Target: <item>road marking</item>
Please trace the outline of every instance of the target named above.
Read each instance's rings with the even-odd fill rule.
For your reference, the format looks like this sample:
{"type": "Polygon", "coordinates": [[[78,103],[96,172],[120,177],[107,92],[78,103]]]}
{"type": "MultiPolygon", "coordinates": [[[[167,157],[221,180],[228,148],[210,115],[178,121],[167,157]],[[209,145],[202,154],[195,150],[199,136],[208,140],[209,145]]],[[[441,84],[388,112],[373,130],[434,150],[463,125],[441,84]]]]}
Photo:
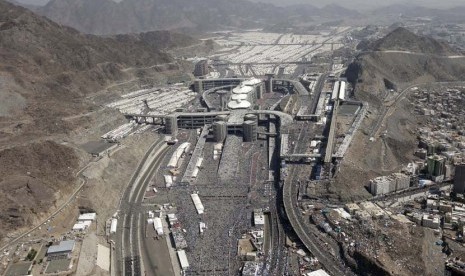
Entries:
{"type": "MultiPolygon", "coordinates": [[[[132,264],[133,264],[134,257],[133,246],[133,233],[132,235],[133,229],[133,217],[131,213],[130,218],[130,224],[129,231],[130,239],[129,243],[130,249],[130,255],[132,264]]],[[[131,266],[131,275],[134,275],[135,273],[134,269],[134,265],[131,266]]]]}
{"type": "Polygon", "coordinates": [[[121,243],[121,247],[122,265],[122,272],[124,275],[125,271],[125,260],[124,262],[125,256],[125,252],[124,248],[125,248],[124,244],[125,238],[124,239],[125,233],[125,231],[127,215],[124,215],[123,223],[121,228],[122,230],[121,243]]]}
{"type": "MultiPolygon", "coordinates": [[[[140,173],[141,170],[143,166],[147,160],[150,154],[159,144],[163,142],[163,140],[158,139],[150,146],[149,150],[140,161],[136,169],[130,179],[127,187],[126,188],[126,189],[130,187],[128,186],[136,182],[135,181],[136,174],[140,173]]],[[[126,191],[124,191],[121,196],[120,199],[118,206],[118,209],[121,209],[121,205],[125,195],[126,191]]],[[[131,194],[132,192],[132,187],[131,189],[131,194]]]]}
{"type": "MultiPolygon", "coordinates": [[[[156,159],[152,159],[154,160],[150,160],[150,162],[145,169],[140,171],[139,174],[139,175],[134,183],[133,183],[131,191],[129,198],[129,202],[135,202],[139,197],[142,190],[143,189],[139,189],[139,192],[138,190],[135,200],[134,198],[134,194],[136,187],[140,186],[140,181],[143,180],[142,184],[143,184],[148,176],[148,175],[143,179],[141,179],[141,176],[145,176],[143,175],[146,174],[148,169],[158,160],[156,159]]],[[[156,152],[156,157],[158,157],[159,153],[168,147],[165,143],[164,145],[160,146],[156,152]]],[[[150,174],[150,171],[147,172],[150,174]]]]}
{"type": "Polygon", "coordinates": [[[138,218],[137,227],[139,228],[137,232],[138,234],[138,246],[137,248],[139,252],[140,260],[140,266],[141,274],[144,274],[144,268],[141,247],[141,229],[144,229],[140,227],[141,225],[141,218],[142,214],[140,212],[138,218]]]}

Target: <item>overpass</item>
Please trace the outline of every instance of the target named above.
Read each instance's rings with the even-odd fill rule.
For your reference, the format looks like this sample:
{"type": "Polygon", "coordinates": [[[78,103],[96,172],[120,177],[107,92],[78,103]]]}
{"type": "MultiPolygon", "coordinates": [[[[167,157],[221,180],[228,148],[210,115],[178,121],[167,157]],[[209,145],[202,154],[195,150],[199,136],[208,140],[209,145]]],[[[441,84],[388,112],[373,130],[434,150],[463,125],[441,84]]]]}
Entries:
{"type": "Polygon", "coordinates": [[[166,119],[170,117],[172,118],[176,118],[178,126],[181,128],[187,128],[189,129],[202,127],[207,124],[212,124],[218,115],[233,115],[238,113],[243,114],[250,114],[261,115],[259,114],[271,115],[279,117],[281,125],[290,125],[293,121],[293,117],[286,113],[278,111],[270,110],[239,110],[237,111],[226,111],[204,112],[177,112],[167,115],[163,115],[159,114],[155,115],[145,114],[125,114],[125,117],[129,119],[133,119],[140,123],[157,124],[163,125],[166,123],[166,119]]]}
{"type": "Polygon", "coordinates": [[[213,93],[214,93],[218,90],[229,89],[233,88],[237,85],[224,85],[226,86],[221,86],[212,88],[207,90],[202,93],[202,99],[205,104],[209,110],[212,110],[214,107],[212,103],[208,100],[207,95],[213,93]]]}
{"type": "Polygon", "coordinates": [[[292,61],[284,62],[286,61],[270,62],[248,62],[250,63],[244,62],[235,63],[233,62],[228,62],[224,61],[224,62],[219,61],[221,62],[216,62],[212,65],[219,66],[223,66],[240,65],[244,66],[261,65],[308,65],[311,67],[315,67],[314,63],[310,61],[292,61]]]}
{"type": "Polygon", "coordinates": [[[215,79],[196,79],[194,82],[194,91],[203,94],[204,91],[209,90],[213,88],[224,86],[236,86],[246,79],[242,78],[219,78],[215,79]]]}
{"type": "Polygon", "coordinates": [[[293,89],[295,94],[303,95],[307,95],[309,94],[308,92],[302,84],[298,81],[286,79],[274,79],[273,82],[273,87],[279,87],[281,86],[287,88],[289,91],[291,88],[293,89]]]}
{"type": "Polygon", "coordinates": [[[318,43],[314,42],[316,43],[259,43],[251,45],[253,46],[307,46],[326,45],[344,45],[344,43],[340,42],[324,42],[318,43]]]}
{"type": "Polygon", "coordinates": [[[300,154],[296,153],[294,154],[286,154],[281,156],[281,158],[285,159],[300,158],[320,158],[322,155],[318,153],[304,153],[300,154]]]}
{"type": "Polygon", "coordinates": [[[339,104],[339,100],[334,101],[334,105],[331,117],[330,128],[329,130],[327,143],[325,155],[324,160],[325,163],[329,163],[332,161],[334,146],[334,140],[336,132],[336,127],[337,115],[339,104]]]}
{"type": "Polygon", "coordinates": [[[290,223],[295,232],[301,241],[305,246],[319,261],[330,274],[331,275],[354,275],[351,271],[344,267],[335,259],[327,254],[326,250],[318,243],[314,239],[313,233],[305,225],[304,219],[299,214],[300,211],[297,200],[297,196],[292,181],[286,180],[283,184],[283,198],[284,208],[290,223]]]}
{"type": "MultiPolygon", "coordinates": [[[[206,95],[215,91],[219,89],[230,88],[238,85],[248,79],[242,78],[219,78],[215,79],[196,79],[194,82],[194,90],[202,95],[203,100],[206,101],[206,95]]],[[[289,79],[278,79],[272,78],[272,86],[286,88],[290,91],[291,89],[295,91],[293,92],[300,95],[308,95],[308,92],[302,84],[298,81],[293,80],[289,79]]],[[[207,106],[212,105],[206,102],[207,106]]]]}

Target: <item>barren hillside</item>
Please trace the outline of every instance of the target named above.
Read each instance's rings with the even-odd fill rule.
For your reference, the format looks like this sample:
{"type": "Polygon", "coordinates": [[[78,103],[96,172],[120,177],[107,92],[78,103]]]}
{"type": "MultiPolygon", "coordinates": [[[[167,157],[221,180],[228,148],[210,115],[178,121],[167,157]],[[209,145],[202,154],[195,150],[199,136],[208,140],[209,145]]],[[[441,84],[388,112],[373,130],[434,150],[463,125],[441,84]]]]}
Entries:
{"type": "Polygon", "coordinates": [[[349,67],[346,73],[348,80],[356,86],[355,92],[359,99],[366,100],[377,107],[383,99],[379,94],[390,88],[389,86],[400,87],[410,84],[437,81],[450,81],[459,80],[463,78],[465,71],[465,58],[456,58],[459,53],[446,44],[437,41],[431,38],[416,35],[404,28],[397,28],[385,37],[371,43],[365,48],[363,53],[359,55],[349,67]]]}
{"type": "Polygon", "coordinates": [[[429,37],[417,35],[407,29],[399,27],[394,30],[384,37],[367,45],[369,46],[363,50],[370,51],[407,51],[411,52],[435,55],[457,55],[458,53],[448,45],[444,43],[438,41],[429,37]]]}
{"type": "Polygon", "coordinates": [[[172,35],[168,33],[157,33],[109,38],[81,34],[76,30],[62,26],[22,8],[0,0],[0,209],[5,210],[0,217],[0,240],[8,231],[17,230],[36,221],[45,214],[71,191],[77,186],[76,172],[83,164],[80,154],[69,141],[70,133],[91,128],[97,118],[85,117],[74,120],[65,120],[63,118],[99,109],[87,96],[101,90],[116,81],[123,81],[133,77],[137,70],[123,70],[127,68],[136,68],[167,64],[156,68],[153,74],[164,74],[163,70],[179,71],[179,66],[171,57],[159,50],[175,46],[178,41],[182,41],[180,47],[198,42],[185,36],[172,35]]]}
{"type": "Polygon", "coordinates": [[[365,186],[370,178],[391,173],[400,169],[401,165],[406,165],[413,157],[413,150],[416,146],[416,140],[418,119],[409,111],[414,109],[411,104],[401,98],[397,102],[395,100],[408,86],[441,81],[451,81],[464,80],[465,72],[465,58],[456,57],[457,53],[447,45],[427,37],[418,36],[403,28],[398,28],[380,40],[370,43],[368,48],[353,61],[346,72],[347,79],[355,86],[354,94],[357,99],[368,102],[370,106],[369,112],[362,126],[361,133],[357,135],[348,152],[346,160],[341,167],[340,172],[332,188],[335,193],[345,200],[352,200],[368,196],[365,186]]]}

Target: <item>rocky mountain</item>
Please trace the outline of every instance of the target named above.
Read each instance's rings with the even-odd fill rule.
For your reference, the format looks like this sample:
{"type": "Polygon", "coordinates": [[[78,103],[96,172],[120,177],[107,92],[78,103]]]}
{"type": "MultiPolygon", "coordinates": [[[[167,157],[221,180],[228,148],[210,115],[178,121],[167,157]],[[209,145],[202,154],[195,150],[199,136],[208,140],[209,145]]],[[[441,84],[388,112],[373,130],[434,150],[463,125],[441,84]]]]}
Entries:
{"type": "Polygon", "coordinates": [[[239,0],[234,2],[225,0],[198,0],[194,1],[180,0],[125,0],[118,3],[111,0],[52,0],[45,6],[37,10],[41,14],[46,16],[55,21],[75,28],[86,33],[101,34],[109,34],[143,32],[157,30],[189,29],[204,30],[211,30],[217,27],[256,27],[260,21],[282,16],[283,12],[273,6],[239,0]]]}
{"type": "Polygon", "coordinates": [[[338,20],[358,13],[335,5],[331,5],[320,9],[310,5],[301,5],[282,7],[277,7],[271,4],[255,3],[244,0],[231,1],[225,0],[198,0],[194,1],[184,0],[124,0],[118,3],[111,0],[51,0],[46,6],[39,8],[37,12],[59,23],[73,27],[85,33],[100,34],[111,34],[141,32],[157,30],[184,30],[188,32],[197,31],[206,31],[231,28],[250,28],[263,27],[277,23],[284,22],[290,18],[303,22],[307,22],[311,16],[323,16],[338,17],[338,20]]]}
{"type": "Polygon", "coordinates": [[[331,17],[334,19],[338,19],[348,17],[360,16],[360,13],[355,10],[349,9],[337,4],[332,3],[334,4],[329,4],[324,6],[318,10],[317,11],[320,16],[331,17]]]}
{"type": "Polygon", "coordinates": [[[413,157],[413,150],[417,145],[417,127],[423,121],[412,112],[417,108],[402,98],[412,86],[437,82],[462,80],[465,73],[465,58],[461,57],[449,46],[428,37],[418,36],[403,28],[397,28],[379,40],[370,43],[355,59],[349,66],[345,74],[353,86],[355,98],[369,103],[369,111],[363,122],[360,133],[349,151],[349,158],[353,158],[354,163],[344,163],[341,168],[341,176],[337,180],[338,185],[352,185],[356,182],[368,183],[369,179],[381,175],[385,175],[399,170],[401,166],[411,161],[413,157]],[[346,178],[345,173],[350,176],[346,178]]]}
{"type": "Polygon", "coordinates": [[[160,74],[180,71],[179,65],[163,50],[175,46],[184,46],[200,42],[183,35],[171,34],[167,32],[159,32],[103,38],[92,35],[86,35],[68,27],[61,26],[24,8],[0,0],[0,207],[3,211],[0,217],[0,240],[9,230],[18,230],[33,223],[75,187],[76,173],[82,162],[79,154],[68,141],[72,133],[90,128],[96,123],[89,117],[73,120],[65,119],[80,114],[86,114],[98,108],[87,96],[103,89],[113,83],[134,78],[157,65],[152,74],[160,74]]]}
{"type": "Polygon", "coordinates": [[[157,49],[167,50],[176,48],[181,47],[185,47],[201,43],[199,41],[189,36],[183,34],[166,31],[153,31],[151,32],[140,33],[134,34],[125,34],[115,35],[111,37],[120,42],[132,41],[136,41],[142,43],[147,46],[157,49]]]}
{"type": "Polygon", "coordinates": [[[443,8],[445,7],[436,8],[429,6],[421,5],[421,3],[398,3],[390,5],[380,8],[376,8],[370,11],[369,14],[370,16],[379,17],[394,16],[399,19],[413,17],[423,17],[426,19],[436,20],[450,22],[458,22],[456,23],[464,22],[463,13],[465,7],[463,7],[463,2],[457,2],[454,8],[443,8]]]}
{"type": "Polygon", "coordinates": [[[446,44],[438,41],[429,37],[417,35],[404,28],[400,27],[394,30],[381,39],[363,45],[362,52],[349,67],[346,73],[347,77],[356,87],[356,91],[379,91],[384,89],[384,83],[393,83],[402,84],[415,82],[420,80],[427,81],[448,81],[461,79],[465,71],[465,66],[464,59],[456,58],[460,53],[446,44]]]}
{"type": "Polygon", "coordinates": [[[459,53],[446,44],[438,41],[429,37],[417,35],[403,27],[398,27],[384,37],[372,43],[367,44],[364,50],[367,51],[403,51],[435,55],[456,55],[459,53]]]}

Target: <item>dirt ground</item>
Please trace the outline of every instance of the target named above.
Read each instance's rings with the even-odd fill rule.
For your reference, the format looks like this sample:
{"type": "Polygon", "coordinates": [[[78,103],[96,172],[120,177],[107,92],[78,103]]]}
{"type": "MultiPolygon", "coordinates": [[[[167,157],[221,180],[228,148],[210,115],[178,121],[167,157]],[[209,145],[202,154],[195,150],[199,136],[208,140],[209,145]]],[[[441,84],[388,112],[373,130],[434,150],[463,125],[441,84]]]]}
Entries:
{"type": "Polygon", "coordinates": [[[93,233],[89,233],[83,240],[81,250],[77,267],[76,275],[95,275],[91,274],[94,269],[96,263],[97,257],[97,251],[98,237],[93,233]]]}
{"type": "Polygon", "coordinates": [[[406,165],[414,158],[413,154],[417,144],[416,136],[417,120],[411,112],[412,108],[410,103],[404,98],[397,106],[394,112],[388,114],[384,124],[381,127],[379,132],[381,135],[374,140],[370,140],[370,131],[375,123],[376,119],[379,115],[376,110],[372,110],[364,120],[361,127],[354,137],[335,179],[331,184],[330,190],[340,197],[338,198],[343,201],[352,201],[363,200],[370,196],[366,188],[370,179],[382,175],[387,175],[393,172],[399,171],[402,166],[406,165]]]}
{"type": "Polygon", "coordinates": [[[122,193],[139,162],[148,149],[160,136],[152,132],[147,132],[140,135],[133,135],[125,139],[120,145],[120,149],[110,156],[106,156],[94,163],[83,173],[87,180],[87,184],[82,192],[78,202],[80,206],[90,208],[96,211],[98,215],[98,234],[101,235],[105,233],[105,221],[113,215],[117,208],[122,193]]]}

